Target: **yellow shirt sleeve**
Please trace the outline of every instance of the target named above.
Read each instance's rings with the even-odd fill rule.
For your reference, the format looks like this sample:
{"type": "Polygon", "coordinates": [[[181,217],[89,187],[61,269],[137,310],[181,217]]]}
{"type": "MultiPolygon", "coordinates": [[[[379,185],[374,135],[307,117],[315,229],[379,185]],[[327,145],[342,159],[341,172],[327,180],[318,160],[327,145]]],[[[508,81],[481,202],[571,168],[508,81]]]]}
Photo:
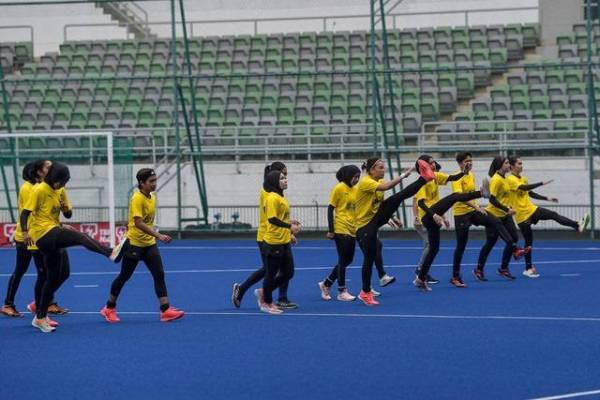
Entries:
{"type": "Polygon", "coordinates": [[[33,189],[35,190],[31,190],[25,204],[24,203],[23,209],[26,210],[33,212],[37,209],[39,196],[39,191],[37,187],[33,189]]]}
{"type": "Polygon", "coordinates": [[[379,187],[379,182],[374,180],[375,179],[364,179],[360,181],[359,190],[364,192],[373,193],[377,192],[377,188],[379,187]]]}
{"type": "Polygon", "coordinates": [[[131,202],[131,215],[132,219],[138,217],[143,219],[144,218],[143,209],[143,200],[140,196],[136,196],[134,195],[131,202]]]}
{"type": "Polygon", "coordinates": [[[492,179],[490,182],[490,193],[496,197],[497,197],[500,195],[500,191],[502,187],[502,182],[499,180],[501,179],[492,179]]]}
{"type": "Polygon", "coordinates": [[[340,193],[339,186],[336,185],[332,190],[330,194],[329,205],[330,205],[336,208],[338,207],[340,199],[340,193]]]}
{"type": "Polygon", "coordinates": [[[63,187],[61,190],[60,197],[61,203],[66,206],[67,210],[72,210],[73,208],[69,198],[67,194],[67,192],[63,187]]]}
{"type": "Polygon", "coordinates": [[[435,182],[439,185],[446,185],[446,184],[448,181],[449,175],[444,173],[438,172],[436,172],[434,173],[435,177],[435,182]]]}
{"type": "Polygon", "coordinates": [[[266,217],[267,221],[273,217],[278,218],[278,214],[279,202],[276,196],[268,196],[265,202],[266,208],[266,217]]]}

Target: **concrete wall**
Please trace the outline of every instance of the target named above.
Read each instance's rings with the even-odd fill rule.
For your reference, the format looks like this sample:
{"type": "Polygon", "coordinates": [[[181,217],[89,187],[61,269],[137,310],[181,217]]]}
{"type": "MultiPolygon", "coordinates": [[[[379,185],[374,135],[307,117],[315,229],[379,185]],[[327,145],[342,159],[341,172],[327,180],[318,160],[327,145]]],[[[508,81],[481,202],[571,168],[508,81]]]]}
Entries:
{"type": "Polygon", "coordinates": [[[542,44],[549,46],[556,46],[556,36],[571,32],[574,24],[582,22],[584,17],[584,0],[540,0],[539,16],[542,32],[542,44]]]}

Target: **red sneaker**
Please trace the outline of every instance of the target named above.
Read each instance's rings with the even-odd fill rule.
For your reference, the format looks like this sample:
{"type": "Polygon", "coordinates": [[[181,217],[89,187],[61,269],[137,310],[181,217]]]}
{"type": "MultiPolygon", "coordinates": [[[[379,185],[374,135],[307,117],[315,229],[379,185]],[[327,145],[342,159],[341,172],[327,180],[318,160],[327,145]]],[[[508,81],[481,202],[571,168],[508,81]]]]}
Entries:
{"type": "Polygon", "coordinates": [[[105,306],[100,312],[100,314],[104,317],[107,322],[112,323],[116,323],[120,322],[120,320],[117,313],[116,308],[109,308],[105,306]]]}
{"type": "Polygon", "coordinates": [[[380,304],[374,297],[372,292],[365,292],[361,290],[358,297],[361,301],[368,306],[375,306],[380,304]]]}
{"type": "Polygon", "coordinates": [[[32,314],[36,314],[37,310],[36,304],[35,301],[32,301],[31,303],[27,305],[27,310],[31,312],[32,314]]]}
{"type": "Polygon", "coordinates": [[[430,164],[424,160],[418,160],[417,163],[418,167],[418,171],[421,177],[422,177],[428,182],[434,179],[435,175],[433,170],[430,164]]]}
{"type": "Polygon", "coordinates": [[[183,317],[184,315],[184,311],[176,309],[175,307],[170,307],[165,311],[160,313],[160,321],[163,322],[167,322],[171,321],[176,320],[183,317]]]}
{"type": "Polygon", "coordinates": [[[532,248],[530,247],[532,246],[528,246],[524,248],[522,248],[516,247],[513,251],[512,255],[515,260],[519,260],[521,258],[525,255],[530,253],[532,248]]]}

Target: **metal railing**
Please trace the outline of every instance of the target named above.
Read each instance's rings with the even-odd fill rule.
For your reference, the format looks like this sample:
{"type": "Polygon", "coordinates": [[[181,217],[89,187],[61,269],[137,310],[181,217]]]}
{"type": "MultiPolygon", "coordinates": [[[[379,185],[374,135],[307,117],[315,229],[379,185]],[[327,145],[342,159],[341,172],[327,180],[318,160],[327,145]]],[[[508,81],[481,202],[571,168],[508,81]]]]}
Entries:
{"type": "MultiPolygon", "coordinates": [[[[221,24],[244,24],[252,26],[251,33],[255,35],[260,33],[259,25],[268,23],[296,21],[318,21],[322,27],[322,31],[331,31],[335,30],[336,21],[343,20],[365,19],[371,16],[368,14],[349,14],[345,15],[337,15],[298,17],[281,17],[263,18],[198,20],[186,21],[191,38],[195,36],[194,30],[194,26],[221,24]]],[[[391,20],[393,29],[397,29],[398,24],[396,20],[400,17],[412,17],[432,15],[463,15],[464,26],[470,26],[471,22],[470,16],[477,14],[522,11],[537,11],[540,7],[498,7],[496,8],[486,8],[453,10],[422,12],[394,12],[388,15],[391,20]]],[[[71,40],[68,35],[70,28],[84,28],[102,26],[123,26],[116,23],[98,23],[94,24],[66,24],[63,28],[63,41],[67,41],[71,40]]],[[[150,21],[147,26],[170,26],[172,21],[150,21]]],[[[176,22],[181,25],[181,20],[176,22]]],[[[124,39],[130,39],[129,36],[124,39]]],[[[455,23],[456,26],[460,25],[455,23]]]]}

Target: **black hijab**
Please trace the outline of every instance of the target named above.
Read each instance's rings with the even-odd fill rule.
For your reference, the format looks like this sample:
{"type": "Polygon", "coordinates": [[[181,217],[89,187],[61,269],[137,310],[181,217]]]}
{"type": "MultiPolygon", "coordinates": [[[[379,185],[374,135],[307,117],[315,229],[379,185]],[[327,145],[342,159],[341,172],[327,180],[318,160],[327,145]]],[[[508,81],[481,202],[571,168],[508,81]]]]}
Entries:
{"type": "Polygon", "coordinates": [[[54,189],[54,184],[59,182],[61,187],[65,186],[70,179],[70,173],[69,169],[65,164],[58,162],[54,162],[51,166],[45,179],[45,182],[49,185],[54,189]]]}
{"type": "Polygon", "coordinates": [[[277,193],[283,197],[283,191],[280,187],[280,179],[282,172],[276,170],[268,173],[265,178],[264,182],[263,187],[266,192],[273,192],[277,193]]]}
{"type": "Polygon", "coordinates": [[[336,177],[339,182],[344,182],[347,186],[352,187],[352,178],[361,172],[359,168],[354,165],[347,165],[340,168],[336,173],[336,177]]]}

